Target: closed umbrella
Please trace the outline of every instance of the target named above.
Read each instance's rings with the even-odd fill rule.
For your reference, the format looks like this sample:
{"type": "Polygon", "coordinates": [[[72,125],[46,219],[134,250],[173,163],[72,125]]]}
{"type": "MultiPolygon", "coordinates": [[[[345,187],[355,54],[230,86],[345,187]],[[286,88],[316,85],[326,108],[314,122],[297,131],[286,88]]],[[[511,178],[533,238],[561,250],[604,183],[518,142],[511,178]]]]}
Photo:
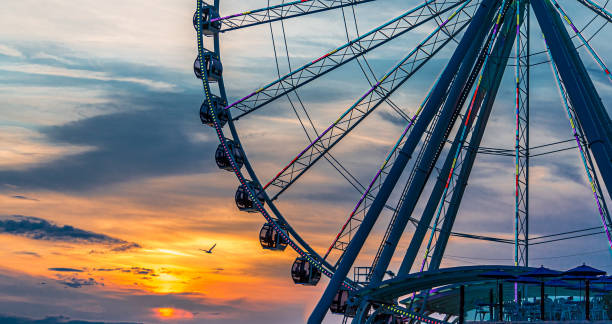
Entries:
{"type": "Polygon", "coordinates": [[[545,320],[545,306],[544,297],[545,289],[544,278],[558,277],[561,276],[561,272],[553,270],[546,268],[542,265],[541,267],[533,271],[526,273],[521,276],[531,278],[536,278],[540,279],[540,284],[541,290],[540,288],[541,295],[540,304],[541,320],[545,320]]]}

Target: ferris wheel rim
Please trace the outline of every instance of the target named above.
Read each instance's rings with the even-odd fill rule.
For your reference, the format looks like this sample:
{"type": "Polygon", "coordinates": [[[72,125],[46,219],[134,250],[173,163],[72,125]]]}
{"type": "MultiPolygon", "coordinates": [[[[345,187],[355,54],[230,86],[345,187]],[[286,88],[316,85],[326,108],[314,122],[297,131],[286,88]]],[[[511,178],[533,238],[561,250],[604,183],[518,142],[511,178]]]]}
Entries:
{"type": "MultiPolygon", "coordinates": [[[[247,179],[239,168],[236,168],[234,158],[228,149],[226,143],[227,138],[222,131],[223,125],[220,124],[212,110],[211,101],[208,95],[210,85],[206,73],[203,73],[202,81],[203,81],[206,94],[206,102],[211,110],[220,143],[224,147],[225,153],[234,165],[233,170],[241,184],[248,192],[253,201],[264,217],[269,223],[273,224],[275,231],[280,235],[286,237],[292,247],[298,254],[304,256],[314,263],[312,264],[321,268],[322,272],[328,276],[334,275],[334,268],[330,264],[325,262],[325,258],[309,247],[308,245],[286,219],[274,204],[274,199],[270,199],[268,193],[264,190],[256,193],[250,184],[246,183],[247,179]],[[260,203],[258,199],[253,199],[259,195],[263,194],[270,210],[277,219],[275,220],[264,205],[260,203]],[[288,233],[298,240],[298,244],[292,240],[288,233]],[[282,225],[287,232],[285,234],[282,225]],[[299,242],[301,239],[304,243],[299,242]]],[[[249,161],[245,150],[240,141],[235,123],[228,108],[227,112],[229,116],[227,123],[234,142],[242,148],[244,157],[244,166],[251,180],[255,182],[257,185],[261,185],[252,166],[249,161]]],[[[198,55],[202,63],[203,44],[203,36],[201,31],[202,17],[201,12],[202,0],[197,0],[199,16],[198,44],[199,48],[198,55]]],[[[215,33],[214,40],[215,54],[221,60],[219,35],[215,33]]],[[[222,97],[227,103],[227,97],[222,76],[218,82],[222,97]]],[[[344,286],[350,289],[356,288],[354,283],[347,279],[344,283],[344,286]]],[[[215,8],[219,10],[219,0],[215,0],[215,8]]],[[[600,28],[595,34],[599,32],[600,28]]]]}
{"type": "MultiPolygon", "coordinates": [[[[275,231],[284,238],[293,249],[300,255],[307,258],[316,267],[329,278],[333,273],[333,267],[324,261],[318,253],[312,249],[308,251],[302,247],[298,246],[288,234],[284,232],[276,220],[272,218],[265,208],[258,199],[253,199],[255,204],[268,223],[272,224],[275,231]]],[[[283,221],[283,225],[296,237],[305,242],[284,218],[265,191],[256,194],[250,184],[246,184],[246,179],[239,168],[235,168],[235,162],[232,154],[229,154],[229,150],[225,144],[226,137],[224,135],[220,121],[216,118],[216,114],[212,113],[216,131],[220,142],[223,147],[233,166],[233,171],[243,186],[253,198],[259,194],[263,194],[266,202],[272,211],[273,214],[283,221]]],[[[198,33],[198,57],[202,59],[204,50],[203,43],[204,35],[202,35],[202,17],[201,8],[206,3],[202,0],[196,0],[197,5],[198,33]]],[[[234,142],[242,147],[240,141],[233,119],[231,117],[231,112],[227,111],[229,117],[227,123],[234,142]]],[[[205,91],[205,103],[207,103],[211,112],[212,112],[212,105],[209,93],[210,84],[206,73],[202,73],[202,80],[205,91]]],[[[248,159],[246,152],[243,147],[244,166],[248,173],[252,181],[259,183],[255,172],[248,159]]],[[[220,45],[219,34],[214,34],[213,39],[215,52],[220,60],[220,45]]],[[[222,75],[218,81],[221,97],[225,100],[227,100],[226,92],[223,81],[222,75]]],[[[355,288],[353,282],[347,279],[343,286],[351,290],[355,288]]],[[[214,8],[219,11],[219,0],[214,0],[214,8]]]]}

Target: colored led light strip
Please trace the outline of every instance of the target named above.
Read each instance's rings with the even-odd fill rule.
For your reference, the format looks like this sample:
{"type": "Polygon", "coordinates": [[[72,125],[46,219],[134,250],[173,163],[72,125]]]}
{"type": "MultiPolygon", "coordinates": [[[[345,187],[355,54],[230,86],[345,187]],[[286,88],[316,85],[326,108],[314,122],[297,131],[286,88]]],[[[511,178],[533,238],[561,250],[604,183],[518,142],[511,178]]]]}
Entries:
{"type": "MultiPolygon", "coordinates": [[[[210,113],[213,118],[214,126],[221,144],[226,155],[229,159],[231,167],[239,180],[241,184],[246,191],[258,210],[271,225],[276,232],[302,257],[309,261],[310,264],[318,269],[330,278],[333,274],[322,266],[320,262],[317,261],[296,244],[278,225],[276,221],[266,211],[248,183],[237,166],[233,156],[230,152],[225,140],[225,138],[218,119],[213,107],[210,95],[210,89],[208,83],[208,78],[207,71],[203,68],[202,81],[206,99],[208,104],[210,113]]],[[[201,8],[202,0],[197,0],[198,33],[198,51],[200,60],[203,56],[202,13],[201,8]]],[[[355,289],[349,284],[343,281],[343,286],[351,290],[355,289]]]]}
{"type": "Polygon", "coordinates": [[[397,314],[399,314],[421,322],[433,324],[443,324],[446,322],[435,319],[415,314],[411,312],[408,312],[398,307],[394,306],[385,305],[384,308],[397,314]]]}
{"type": "Polygon", "coordinates": [[[609,69],[590,45],[580,32],[575,26],[569,17],[561,7],[556,0],[551,0],[553,4],[562,16],[566,22],[572,29],[582,42],[588,50],[591,55],[601,67],[608,78],[612,81],[612,75],[609,69]]]}
{"type": "Polygon", "coordinates": [[[578,135],[578,133],[566,94],[562,82],[558,73],[556,65],[553,60],[548,45],[547,46],[547,52],[552,63],[552,67],[559,90],[560,90],[573,134],[578,146],[580,154],[593,194],[604,228],[612,254],[612,236],[605,218],[605,213],[598,195],[596,191],[596,185],[589,169],[585,155],[584,149],[578,135]]]}
{"type": "Polygon", "coordinates": [[[515,236],[514,245],[515,249],[514,254],[514,265],[518,267],[519,259],[519,236],[520,210],[519,212],[520,199],[519,195],[520,187],[519,175],[520,171],[520,95],[520,49],[521,45],[520,32],[520,13],[518,9],[519,8],[520,0],[516,0],[517,6],[516,19],[517,23],[516,30],[516,47],[515,90],[516,90],[515,97],[515,177],[515,228],[514,232],[515,236]]]}
{"type": "MultiPolygon", "coordinates": [[[[464,139],[468,132],[467,128],[473,107],[486,66],[491,55],[487,55],[483,64],[482,70],[480,74],[479,79],[471,99],[470,107],[468,113],[465,117],[465,122],[463,126],[459,144],[456,151],[454,152],[454,156],[449,175],[446,182],[444,191],[442,196],[442,200],[437,210],[433,228],[431,232],[425,252],[424,258],[421,265],[420,272],[424,271],[425,264],[428,257],[433,239],[439,222],[439,218],[445,201],[444,197],[446,197],[450,183],[452,179],[458,156],[462,149],[464,139]]],[[[504,7],[505,7],[506,0],[504,0],[499,10],[491,41],[487,50],[490,53],[493,46],[494,40],[498,32],[500,22],[504,7]]]]}

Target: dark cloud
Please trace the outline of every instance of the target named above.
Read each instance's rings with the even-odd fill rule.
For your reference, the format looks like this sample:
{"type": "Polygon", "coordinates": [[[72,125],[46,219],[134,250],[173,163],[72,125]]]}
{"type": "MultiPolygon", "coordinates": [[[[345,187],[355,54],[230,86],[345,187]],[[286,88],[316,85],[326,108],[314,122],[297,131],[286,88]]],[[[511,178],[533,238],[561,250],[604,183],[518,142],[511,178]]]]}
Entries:
{"type": "Polygon", "coordinates": [[[33,256],[39,258],[41,257],[38,253],[30,251],[16,251],[18,252],[14,252],[14,254],[24,255],[33,256]]]}
{"type": "Polygon", "coordinates": [[[116,252],[123,252],[134,249],[138,249],[142,247],[137,243],[132,242],[130,243],[126,243],[118,246],[111,249],[111,251],[116,252]]]}
{"type": "Polygon", "coordinates": [[[408,123],[405,119],[400,117],[397,113],[393,113],[388,111],[380,111],[379,114],[382,119],[386,121],[391,123],[391,124],[403,127],[406,127],[408,123]]]}
{"type": "Polygon", "coordinates": [[[57,268],[49,268],[48,270],[52,271],[61,272],[85,272],[81,269],[69,268],[59,267],[55,267],[57,268]]]}
{"type": "Polygon", "coordinates": [[[18,215],[0,217],[0,233],[22,236],[37,240],[59,241],[77,243],[92,243],[97,244],[118,245],[112,250],[123,251],[140,247],[137,243],[132,243],[105,235],[84,230],[67,225],[58,225],[41,218],[18,215]]]}
{"type": "Polygon", "coordinates": [[[13,197],[11,198],[23,200],[38,201],[38,199],[32,198],[26,196],[20,195],[14,195],[10,197],[13,197]]]}
{"type": "Polygon", "coordinates": [[[217,168],[214,163],[213,154],[218,142],[213,131],[200,123],[198,115],[201,99],[200,94],[184,95],[152,93],[145,93],[137,95],[117,95],[112,103],[91,108],[115,113],[81,119],[60,126],[44,127],[40,131],[50,143],[55,143],[90,147],[92,150],[79,154],[69,156],[21,171],[10,170],[0,171],[1,184],[10,185],[28,189],[47,189],[68,192],[91,190],[110,184],[155,176],[209,171],[217,168]]]}
{"type": "Polygon", "coordinates": [[[58,280],[56,281],[59,283],[67,287],[74,288],[80,288],[84,286],[87,286],[104,285],[99,283],[94,279],[92,278],[83,279],[75,277],[65,277],[58,280]]]}
{"type": "Polygon", "coordinates": [[[576,148],[566,154],[562,155],[557,154],[543,161],[538,161],[536,158],[532,165],[537,166],[547,166],[552,174],[562,179],[571,181],[581,186],[587,186],[583,176],[585,173],[583,166],[579,164],[578,148],[576,148]]]}
{"type": "Polygon", "coordinates": [[[144,276],[143,278],[147,278],[148,279],[146,276],[153,277],[159,276],[156,274],[154,269],[139,267],[135,267],[125,268],[119,267],[117,268],[101,268],[95,269],[94,267],[93,271],[106,272],[117,272],[130,273],[135,275],[144,276]]]}
{"type": "MultiPolygon", "coordinates": [[[[184,310],[198,315],[192,320],[185,320],[184,323],[222,323],[246,321],[255,324],[271,323],[275,322],[265,311],[250,310],[249,302],[241,299],[231,300],[227,302],[216,302],[206,295],[195,293],[150,294],[140,290],[117,291],[104,289],[101,283],[87,286],[88,289],[66,289],[67,285],[63,284],[53,284],[41,285],[40,281],[48,279],[39,277],[32,277],[25,274],[8,273],[2,272],[0,276],[0,290],[3,296],[9,297],[0,304],[0,314],[24,314],[36,318],[43,318],[52,314],[61,314],[65,316],[104,323],[114,323],[118,321],[124,321],[154,323],[161,323],[168,322],[154,317],[152,309],[160,307],[171,307],[184,310]],[[206,316],[212,313],[225,314],[224,318],[213,320],[206,316]],[[244,309],[249,309],[250,314],[245,316],[244,309]]],[[[303,311],[303,305],[289,305],[281,312],[275,314],[276,322],[288,323],[294,323],[290,319],[295,318],[295,312],[303,311]]],[[[78,281],[82,288],[91,281],[87,278],[78,281]]],[[[70,277],[60,278],[70,284],[74,284],[70,277]]]]}

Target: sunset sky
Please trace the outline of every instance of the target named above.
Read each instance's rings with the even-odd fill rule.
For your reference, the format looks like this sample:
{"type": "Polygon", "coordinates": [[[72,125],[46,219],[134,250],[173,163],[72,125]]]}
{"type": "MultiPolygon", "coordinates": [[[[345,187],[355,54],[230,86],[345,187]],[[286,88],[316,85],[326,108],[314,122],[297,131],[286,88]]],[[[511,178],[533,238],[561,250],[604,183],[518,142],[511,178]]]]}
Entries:
{"type": "MultiPolygon", "coordinates": [[[[69,1],[4,0],[0,14],[0,261],[0,318],[17,318],[152,323],[304,323],[328,281],[323,278],[317,287],[295,286],[290,278],[290,267],[297,253],[263,251],[257,237],[264,220],[262,215],[238,212],[233,199],[238,182],[233,174],[216,168],[213,154],[219,142],[213,130],[199,122],[198,111],[203,98],[201,82],[194,77],[192,67],[196,52],[196,37],[192,22],[195,0],[69,1]],[[200,252],[217,243],[213,254],[200,252]]],[[[577,150],[533,158],[531,172],[531,235],[538,236],[601,225],[577,150]]],[[[278,200],[278,208],[318,252],[324,253],[360,195],[326,162],[320,162],[278,200]]],[[[514,158],[479,155],[454,229],[461,232],[513,238],[514,202],[514,158]]],[[[236,123],[239,134],[259,178],[266,182],[306,146],[307,139],[287,100],[281,99],[236,123]]],[[[240,98],[274,79],[276,74],[269,24],[221,35],[224,76],[230,102],[240,98]]],[[[369,182],[405,125],[397,113],[383,105],[332,151],[361,183],[369,182]]],[[[357,64],[351,63],[299,90],[318,131],[322,131],[370,87],[357,64]]],[[[341,10],[286,21],[287,43],[293,69],[347,42],[341,10]]],[[[548,63],[532,68],[532,146],[570,139],[572,135],[548,63]]],[[[565,270],[584,262],[612,273],[612,258],[603,234],[532,247],[529,263],[565,270]]],[[[476,264],[513,264],[514,246],[451,238],[442,267],[476,264]]],[[[514,144],[514,67],[507,68],[483,145],[512,149],[514,144]]],[[[408,115],[413,115],[455,46],[451,43],[391,97],[408,115]]],[[[435,28],[431,22],[366,55],[378,78],[435,28]]],[[[421,3],[417,0],[380,0],[355,8],[360,33],[366,31],[421,3]]],[[[605,62],[612,63],[611,25],[594,34],[604,23],[597,17],[583,30],[605,62]]],[[[612,84],[583,47],[580,52],[609,114],[612,106],[612,84]]],[[[369,266],[390,215],[386,210],[356,264],[369,266]]],[[[221,0],[222,16],[266,6],[269,0],[221,0]]],[[[594,14],[575,6],[575,0],[560,0],[580,28],[589,22],[594,14]]],[[[273,25],[281,72],[288,71],[280,25],[273,25]]],[[[409,225],[392,262],[397,267],[415,229],[409,225]]],[[[534,52],[544,48],[536,20],[532,17],[534,52]]],[[[346,10],[350,38],[355,36],[352,11],[346,10]]],[[[328,316],[327,323],[336,323],[339,317],[328,316]]],[[[389,203],[394,205],[400,193],[395,193],[389,203]]],[[[420,202],[413,216],[420,217],[420,202]]],[[[535,62],[547,60],[540,55],[535,62]]]]}

